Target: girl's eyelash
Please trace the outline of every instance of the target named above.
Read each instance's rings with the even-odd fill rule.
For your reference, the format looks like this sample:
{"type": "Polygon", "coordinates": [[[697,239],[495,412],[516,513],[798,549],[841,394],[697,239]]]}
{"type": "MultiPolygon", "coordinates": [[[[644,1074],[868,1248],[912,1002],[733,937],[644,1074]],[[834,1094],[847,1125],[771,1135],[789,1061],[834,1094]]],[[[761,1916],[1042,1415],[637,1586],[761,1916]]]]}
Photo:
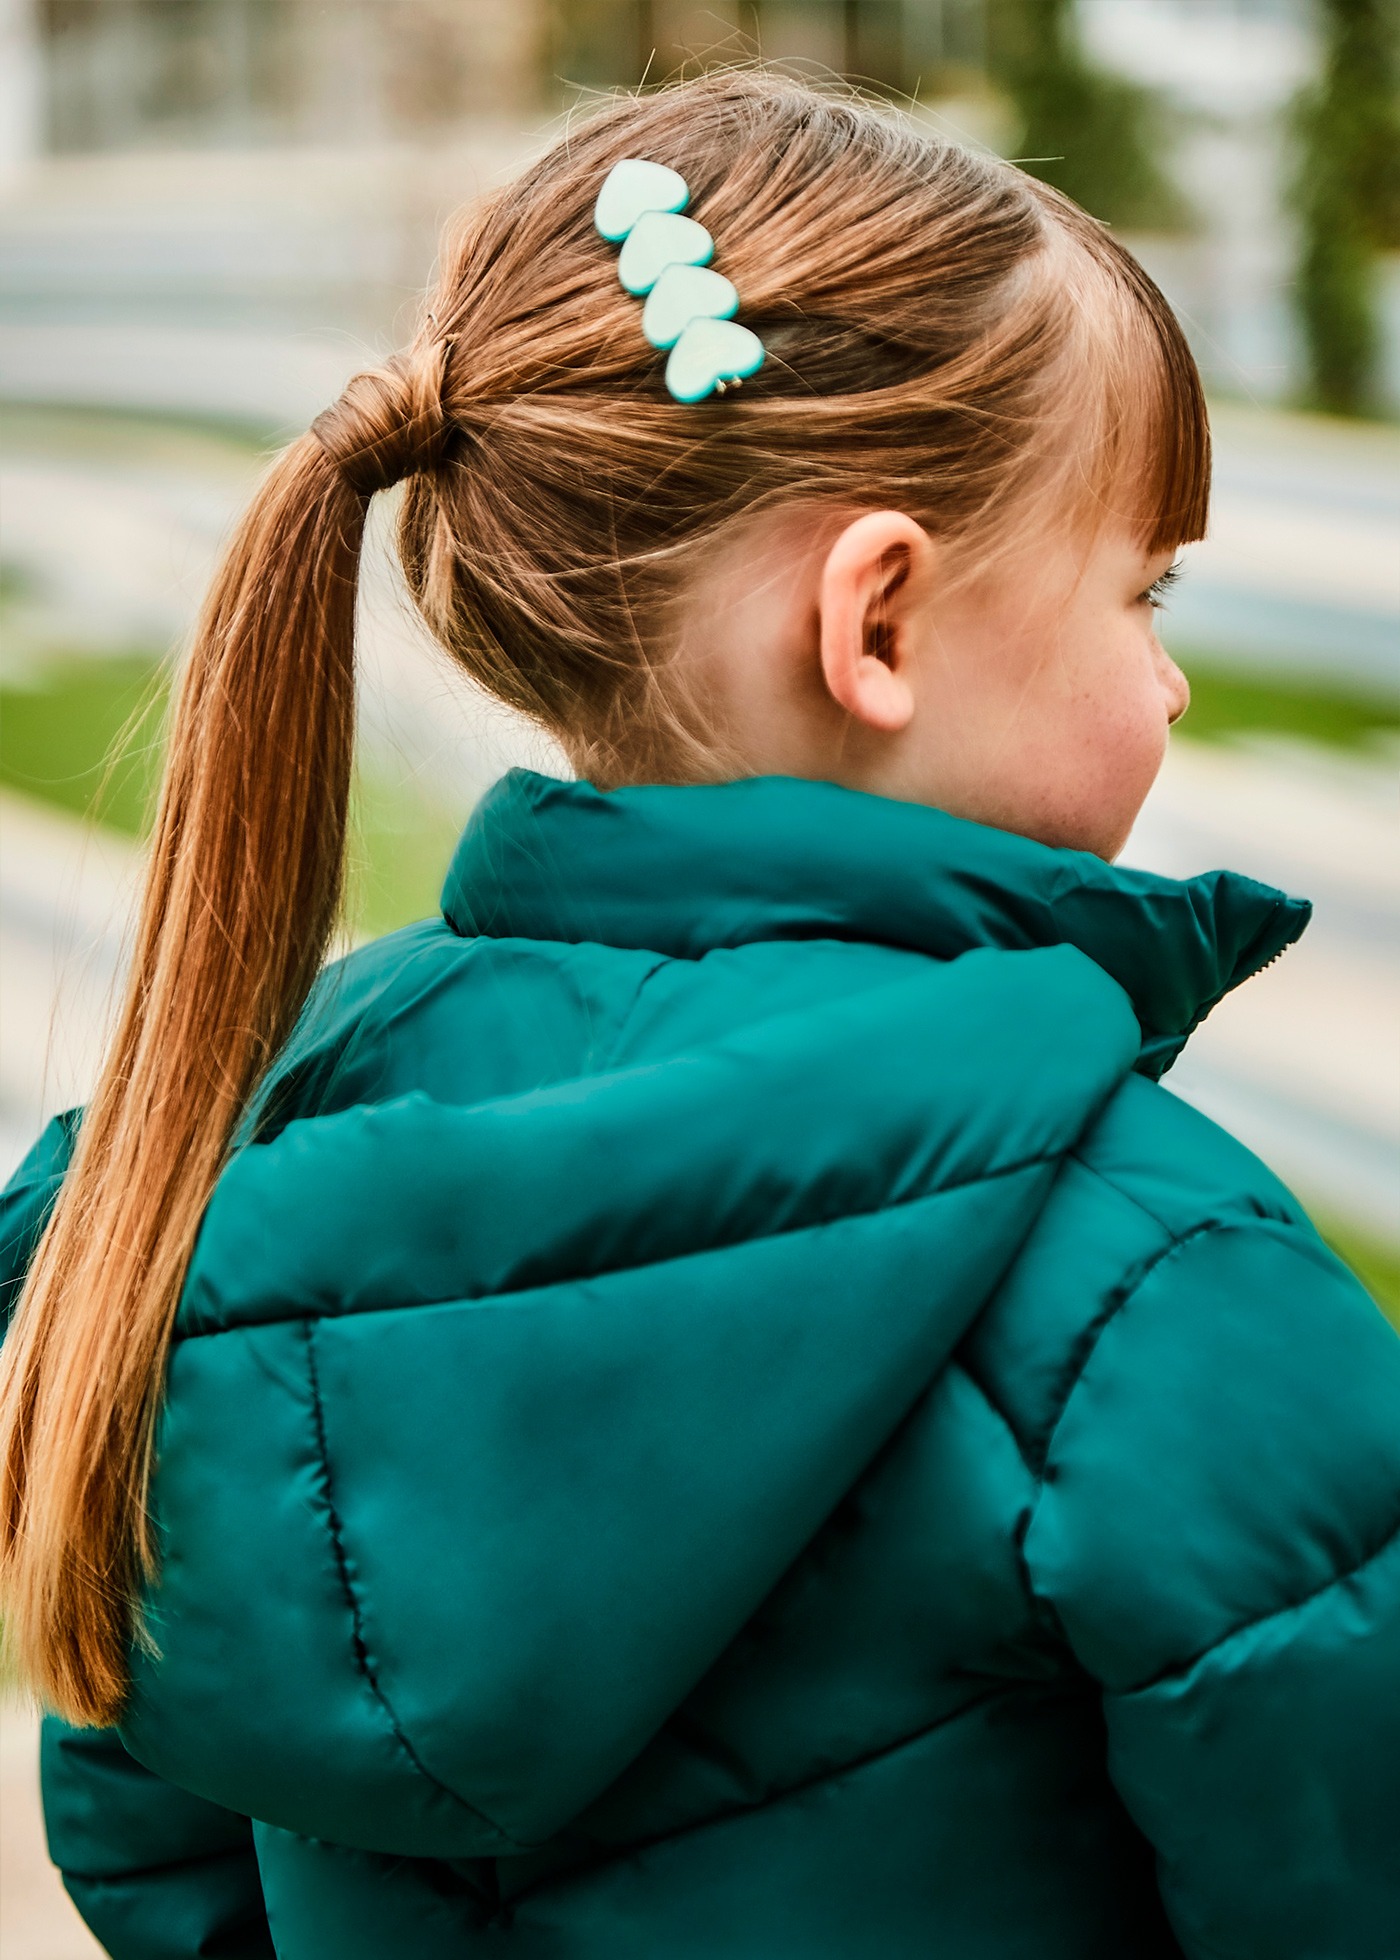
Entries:
{"type": "Polygon", "coordinates": [[[1165,604],[1167,594],[1180,578],[1183,569],[1180,559],[1168,567],[1146,590],[1143,596],[1152,607],[1159,608],[1165,604]]]}

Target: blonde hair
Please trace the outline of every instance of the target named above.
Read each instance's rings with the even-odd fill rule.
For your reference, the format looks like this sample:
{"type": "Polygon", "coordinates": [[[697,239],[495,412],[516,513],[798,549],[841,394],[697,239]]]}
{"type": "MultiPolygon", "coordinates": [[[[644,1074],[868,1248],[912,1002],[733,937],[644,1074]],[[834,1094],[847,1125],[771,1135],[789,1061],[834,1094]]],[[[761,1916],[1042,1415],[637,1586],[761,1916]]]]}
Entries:
{"type": "Polygon", "coordinates": [[[1201,535],[1210,476],[1206,413],[1195,368],[1169,306],[1133,258],[1073,204],[1009,166],[929,137],[876,106],[773,76],[728,71],[602,110],[471,215],[447,252],[439,289],[411,348],[362,377],[276,462],[237,534],[204,609],[180,689],[132,972],[120,1022],[0,1362],[0,1593],[12,1657],[44,1702],[75,1723],[111,1723],[121,1714],[142,1590],[155,1572],[147,1496],[160,1388],[184,1271],[237,1118],[301,1008],[326,948],[338,905],[353,735],[355,590],[366,511],[373,493],[407,477],[399,544],[410,589],[435,636],[476,681],[559,736],[581,771],[605,786],[626,776],[685,777],[704,738],[668,675],[666,619],[698,551],[739,518],[795,499],[845,508],[897,504],[943,534],[1005,537],[1055,488],[1057,508],[1121,515],[1153,551],[1201,535]],[[680,170],[769,357],[742,392],[699,406],[674,405],[590,213],[606,169],[630,154],[680,170]]]}

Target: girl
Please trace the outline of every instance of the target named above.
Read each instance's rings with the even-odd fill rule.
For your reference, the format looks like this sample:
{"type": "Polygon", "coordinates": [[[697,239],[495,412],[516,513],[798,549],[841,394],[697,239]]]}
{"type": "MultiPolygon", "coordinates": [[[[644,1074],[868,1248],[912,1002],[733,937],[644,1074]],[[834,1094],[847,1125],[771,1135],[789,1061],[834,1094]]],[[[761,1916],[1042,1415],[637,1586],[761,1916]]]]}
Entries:
{"type": "Polygon", "coordinates": [[[1152,626],[1174,550],[1205,528],[1209,445],[1200,383],[1166,302],[1120,246],[1070,204],[1016,171],[787,81],[731,73],[607,109],[470,217],[415,345],[363,377],[273,467],[210,597],[182,686],[126,1011],[91,1106],[42,1138],[3,1201],[12,1324],[0,1411],[4,1609],[14,1659],[49,1709],[44,1788],[53,1856],[111,1954],[650,1960],[1125,1959],[1377,1960],[1400,1953],[1400,1343],[1267,1170],[1156,1082],[1208,1008],[1298,937],[1307,906],[1225,872],[1179,883],[1111,867],[1188,697],[1152,626]],[[579,780],[512,774],[477,809],[448,874],[441,914],[317,974],[337,906],[351,749],[355,572],[369,498],[403,480],[402,563],[423,617],[466,673],[563,742],[579,780]]]}

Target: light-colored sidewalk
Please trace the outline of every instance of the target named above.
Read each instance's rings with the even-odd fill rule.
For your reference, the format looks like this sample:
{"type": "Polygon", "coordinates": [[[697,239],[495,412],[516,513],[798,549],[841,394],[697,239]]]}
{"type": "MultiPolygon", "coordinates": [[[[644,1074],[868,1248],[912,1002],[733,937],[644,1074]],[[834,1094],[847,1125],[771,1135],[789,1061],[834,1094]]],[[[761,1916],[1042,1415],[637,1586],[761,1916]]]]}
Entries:
{"type": "Polygon", "coordinates": [[[1166,1083],[1242,1138],[1312,1204],[1400,1241],[1400,808],[1394,759],[1380,757],[1369,763],[1296,744],[1206,745],[1179,739],[1135,829],[1124,859],[1177,877],[1223,865],[1314,901],[1314,919],[1298,945],[1220,1004],[1196,1033],[1166,1083]]]}
{"type": "Polygon", "coordinates": [[[49,1116],[82,1100],[94,1079],[114,1002],[139,881],[140,855],[128,840],[6,791],[0,791],[0,1177],[8,1177],[49,1116]]]}
{"type": "Polygon", "coordinates": [[[64,1891],[58,1874],[48,1859],[38,1799],[38,1722],[31,1710],[10,1697],[0,1698],[0,1960],[101,1960],[103,1950],[90,1935],[64,1891]]]}

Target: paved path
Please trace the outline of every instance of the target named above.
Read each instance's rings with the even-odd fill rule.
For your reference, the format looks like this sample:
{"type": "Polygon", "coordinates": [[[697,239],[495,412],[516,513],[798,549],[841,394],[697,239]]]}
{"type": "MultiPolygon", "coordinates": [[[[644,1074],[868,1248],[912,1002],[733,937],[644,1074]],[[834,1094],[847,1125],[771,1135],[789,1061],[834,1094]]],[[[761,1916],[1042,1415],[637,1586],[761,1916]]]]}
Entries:
{"type": "Polygon", "coordinates": [[[84,1927],[47,1856],[37,1795],[38,1725],[31,1711],[12,1699],[0,1699],[0,1955],[5,1960],[101,1960],[103,1950],[84,1927]]]}
{"type": "Polygon", "coordinates": [[[1232,663],[1271,672],[1289,668],[1345,674],[1394,696],[1400,694],[1400,432],[1217,404],[1212,411],[1215,457],[1210,537],[1184,554],[1186,576],[1173,593],[1164,626],[1168,644],[1228,656],[1232,663]]]}
{"type": "Polygon", "coordinates": [[[1298,946],[1220,1004],[1197,1033],[1166,1082],[1246,1141],[1313,1204],[1400,1242],[1400,818],[1392,763],[1358,764],[1301,746],[1276,743],[1247,748],[1207,746],[1179,739],[1136,828],[1124,859],[1176,876],[1224,864],[1314,900],[1314,919],[1298,946]]]}
{"type": "Polygon", "coordinates": [[[82,1100],[97,1071],[119,979],[139,884],[140,854],[127,840],[0,790],[0,1175],[7,1178],[49,1116],[82,1100]]]}

